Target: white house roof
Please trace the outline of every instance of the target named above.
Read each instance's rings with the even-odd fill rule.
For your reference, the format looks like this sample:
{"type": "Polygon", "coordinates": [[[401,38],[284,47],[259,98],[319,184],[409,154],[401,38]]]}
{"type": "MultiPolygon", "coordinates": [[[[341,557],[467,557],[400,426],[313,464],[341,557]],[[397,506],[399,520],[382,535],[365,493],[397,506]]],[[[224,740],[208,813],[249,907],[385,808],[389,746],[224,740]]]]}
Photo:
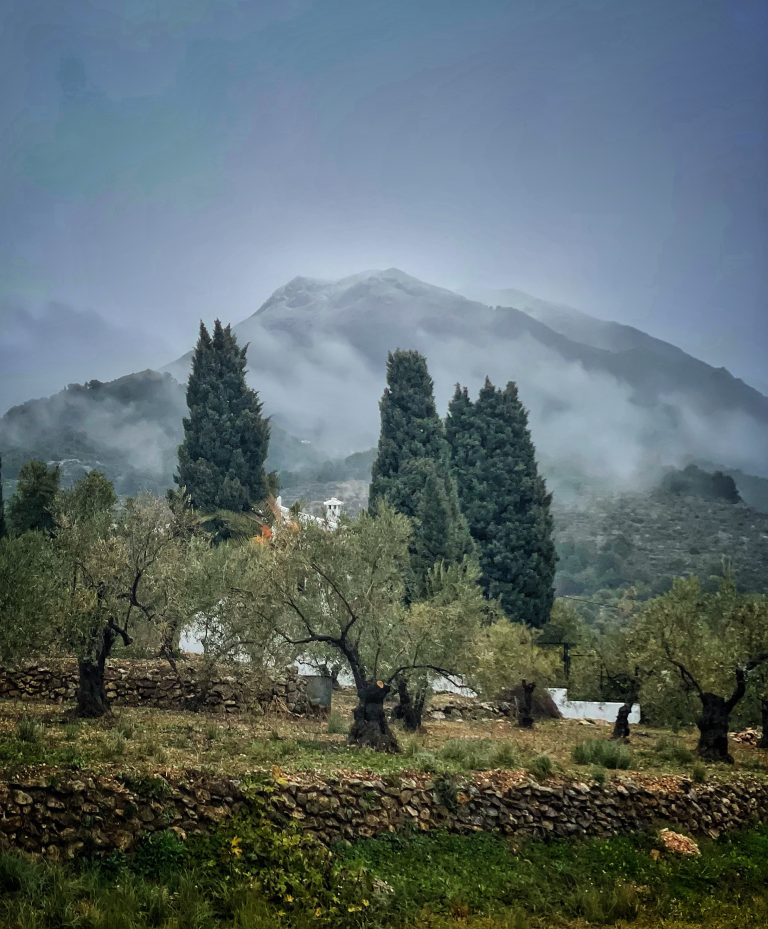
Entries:
{"type": "Polygon", "coordinates": [[[335,497],[333,497],[323,502],[325,506],[335,506],[333,505],[339,506],[343,504],[343,502],[335,497]]]}

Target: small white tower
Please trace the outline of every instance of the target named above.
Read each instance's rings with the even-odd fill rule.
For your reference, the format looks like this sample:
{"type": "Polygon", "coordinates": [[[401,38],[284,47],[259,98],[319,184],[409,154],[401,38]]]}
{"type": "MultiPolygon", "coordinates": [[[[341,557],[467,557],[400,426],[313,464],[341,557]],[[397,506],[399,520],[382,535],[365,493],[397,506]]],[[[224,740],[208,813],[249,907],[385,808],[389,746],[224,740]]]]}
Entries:
{"type": "Polygon", "coordinates": [[[342,501],[334,497],[324,501],[326,520],[329,524],[336,524],[341,514],[341,509],[343,505],[342,501]]]}

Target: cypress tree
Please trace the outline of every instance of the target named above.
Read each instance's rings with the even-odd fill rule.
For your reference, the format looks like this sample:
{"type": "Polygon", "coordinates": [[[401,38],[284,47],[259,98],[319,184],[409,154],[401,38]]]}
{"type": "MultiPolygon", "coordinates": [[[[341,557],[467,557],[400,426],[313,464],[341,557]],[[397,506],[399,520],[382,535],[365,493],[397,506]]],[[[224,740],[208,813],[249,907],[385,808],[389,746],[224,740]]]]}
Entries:
{"type": "Polygon", "coordinates": [[[55,525],[56,499],[59,489],[60,472],[58,466],[48,468],[44,462],[37,460],[30,460],[23,465],[19,472],[16,491],[9,504],[9,521],[14,532],[18,534],[28,531],[40,531],[51,532],[55,525]]]}
{"type": "Polygon", "coordinates": [[[7,535],[7,530],[4,507],[2,481],[2,458],[0,455],[0,539],[7,535]]]}
{"type": "Polygon", "coordinates": [[[408,587],[411,598],[422,596],[427,572],[438,561],[459,562],[474,549],[466,522],[460,510],[456,484],[450,469],[450,453],[442,423],[436,409],[432,382],[424,356],[415,351],[398,350],[389,354],[387,366],[387,385],[380,403],[381,429],[377,456],[373,465],[369,497],[370,510],[374,512],[380,500],[413,519],[414,534],[411,546],[411,577],[408,587]]]}
{"type": "Polygon", "coordinates": [[[269,441],[269,422],[262,414],[262,406],[257,393],[247,386],[245,376],[247,347],[240,348],[229,326],[225,327],[216,319],[212,338],[202,322],[187,388],[187,402],[190,414],[184,421],[184,440],[179,449],[179,466],[175,481],[186,488],[194,505],[203,510],[223,509],[245,511],[268,495],[268,485],[264,467],[269,441]]]}
{"type": "Polygon", "coordinates": [[[461,505],[478,548],[483,588],[488,597],[498,598],[510,619],[540,626],[548,621],[553,602],[556,557],[552,534],[551,497],[538,471],[534,447],[528,426],[527,412],[520,401],[516,385],[511,381],[503,391],[495,388],[487,378],[474,405],[465,390],[458,386],[449,407],[446,429],[461,505]]]}

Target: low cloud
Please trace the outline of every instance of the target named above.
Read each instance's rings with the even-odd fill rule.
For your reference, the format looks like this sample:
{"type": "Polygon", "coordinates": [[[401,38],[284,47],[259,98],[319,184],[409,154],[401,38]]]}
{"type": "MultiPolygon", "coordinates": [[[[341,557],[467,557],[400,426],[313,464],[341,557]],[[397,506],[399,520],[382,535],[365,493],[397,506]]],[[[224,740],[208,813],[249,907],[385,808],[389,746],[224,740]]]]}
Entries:
{"type": "Polygon", "coordinates": [[[160,364],[170,353],[169,347],[155,336],[132,327],[113,325],[96,312],[56,302],[34,307],[6,302],[0,305],[3,333],[0,343],[0,414],[10,407],[36,397],[47,396],[60,390],[68,384],[94,379],[106,380],[144,368],[160,364]]]}

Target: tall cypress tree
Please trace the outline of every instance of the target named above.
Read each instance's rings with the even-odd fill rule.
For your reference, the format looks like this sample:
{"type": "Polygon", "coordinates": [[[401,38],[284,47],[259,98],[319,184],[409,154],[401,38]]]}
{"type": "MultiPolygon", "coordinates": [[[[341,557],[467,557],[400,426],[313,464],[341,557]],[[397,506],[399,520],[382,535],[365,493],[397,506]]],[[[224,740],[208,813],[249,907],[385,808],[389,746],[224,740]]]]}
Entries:
{"type": "Polygon", "coordinates": [[[2,458],[0,455],[0,538],[4,537],[7,533],[7,529],[5,517],[2,482],[2,458]]]}
{"type": "Polygon", "coordinates": [[[262,406],[257,393],[247,386],[245,376],[247,347],[240,348],[230,327],[224,327],[216,319],[212,337],[202,322],[187,388],[187,402],[190,414],[184,421],[184,440],[179,449],[179,466],[175,481],[186,488],[194,505],[203,510],[225,509],[240,511],[247,510],[268,495],[268,486],[264,466],[268,451],[269,422],[262,414],[262,406]]]}
{"type": "Polygon", "coordinates": [[[474,549],[466,522],[460,510],[456,484],[450,469],[450,453],[442,423],[436,409],[432,382],[424,356],[415,351],[397,350],[389,355],[387,366],[387,385],[380,403],[381,429],[377,456],[373,465],[368,504],[373,512],[379,501],[384,501],[414,521],[414,535],[411,547],[412,577],[408,587],[411,597],[418,597],[423,593],[426,573],[438,561],[459,562],[474,549]]]}
{"type": "Polygon", "coordinates": [[[449,408],[446,429],[462,507],[478,549],[482,575],[481,582],[487,597],[498,597],[506,613],[511,619],[539,626],[547,622],[553,602],[556,559],[553,537],[553,524],[550,510],[551,496],[538,472],[534,447],[528,426],[527,412],[520,401],[516,385],[511,381],[503,391],[495,388],[487,378],[474,405],[466,390],[458,386],[449,408]]]}

